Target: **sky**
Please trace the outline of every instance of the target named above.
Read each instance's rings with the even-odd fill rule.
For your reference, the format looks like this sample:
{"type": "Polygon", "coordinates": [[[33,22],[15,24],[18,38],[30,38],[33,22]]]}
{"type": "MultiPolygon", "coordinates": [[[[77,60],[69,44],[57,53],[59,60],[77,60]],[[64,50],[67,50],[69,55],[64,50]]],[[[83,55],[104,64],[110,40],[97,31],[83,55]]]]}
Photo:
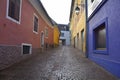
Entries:
{"type": "Polygon", "coordinates": [[[70,13],[71,3],[72,0],[41,0],[42,3],[48,14],[53,20],[59,24],[68,24],[69,22],[70,13]]]}

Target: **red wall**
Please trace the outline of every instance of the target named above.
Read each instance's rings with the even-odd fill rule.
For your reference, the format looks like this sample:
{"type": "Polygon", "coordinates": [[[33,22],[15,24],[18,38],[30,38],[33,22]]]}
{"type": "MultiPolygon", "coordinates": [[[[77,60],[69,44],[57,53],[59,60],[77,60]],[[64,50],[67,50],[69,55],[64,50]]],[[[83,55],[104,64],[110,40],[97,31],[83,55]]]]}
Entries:
{"type": "Polygon", "coordinates": [[[53,45],[53,31],[54,31],[52,27],[47,27],[48,29],[48,36],[49,37],[45,38],[45,43],[48,43],[49,45],[53,45]]]}
{"type": "Polygon", "coordinates": [[[21,22],[22,23],[18,24],[6,18],[7,5],[5,4],[7,4],[7,0],[0,0],[0,44],[7,45],[22,45],[20,44],[25,43],[32,44],[32,47],[37,48],[41,47],[40,46],[40,37],[41,31],[44,31],[46,26],[48,27],[49,31],[49,35],[47,41],[46,38],[45,37],[45,42],[49,41],[48,42],[51,44],[53,44],[53,28],[49,27],[48,25],[41,17],[32,6],[28,1],[29,0],[22,0],[22,5],[21,18],[21,22]],[[33,30],[33,24],[34,20],[33,22],[34,12],[39,18],[39,29],[38,34],[34,33],[33,30]]]}

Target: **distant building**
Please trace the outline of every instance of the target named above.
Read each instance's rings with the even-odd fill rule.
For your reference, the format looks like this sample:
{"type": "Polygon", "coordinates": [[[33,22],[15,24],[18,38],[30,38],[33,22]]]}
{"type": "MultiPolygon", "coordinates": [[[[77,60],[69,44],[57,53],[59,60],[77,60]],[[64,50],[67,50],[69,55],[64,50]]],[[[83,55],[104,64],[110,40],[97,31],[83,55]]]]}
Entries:
{"type": "Polygon", "coordinates": [[[58,24],[58,25],[60,32],[60,41],[62,45],[70,45],[70,35],[69,26],[64,24],[58,24]]]}
{"type": "Polygon", "coordinates": [[[52,20],[54,27],[54,47],[58,47],[59,45],[60,33],[60,31],[57,24],[54,20],[52,20]]]}
{"type": "Polygon", "coordinates": [[[88,49],[88,57],[92,60],[94,61],[113,74],[120,78],[120,36],[119,38],[120,34],[120,0],[87,0],[88,8],[88,14],[87,27],[88,35],[87,33],[88,43],[87,45],[88,49]]]}

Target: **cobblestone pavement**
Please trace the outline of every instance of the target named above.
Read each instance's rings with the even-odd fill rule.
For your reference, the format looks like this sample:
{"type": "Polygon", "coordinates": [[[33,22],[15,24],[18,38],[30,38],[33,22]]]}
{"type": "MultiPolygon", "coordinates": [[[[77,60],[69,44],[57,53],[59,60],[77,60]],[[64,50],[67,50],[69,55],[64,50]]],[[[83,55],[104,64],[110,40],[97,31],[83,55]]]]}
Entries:
{"type": "Polygon", "coordinates": [[[77,50],[71,47],[65,46],[61,47],[60,47],[53,50],[48,51],[44,53],[40,53],[32,57],[14,65],[4,70],[0,71],[0,80],[117,80],[117,78],[116,78],[106,71],[97,65],[93,62],[81,56],[82,53],[81,53],[77,50]]]}

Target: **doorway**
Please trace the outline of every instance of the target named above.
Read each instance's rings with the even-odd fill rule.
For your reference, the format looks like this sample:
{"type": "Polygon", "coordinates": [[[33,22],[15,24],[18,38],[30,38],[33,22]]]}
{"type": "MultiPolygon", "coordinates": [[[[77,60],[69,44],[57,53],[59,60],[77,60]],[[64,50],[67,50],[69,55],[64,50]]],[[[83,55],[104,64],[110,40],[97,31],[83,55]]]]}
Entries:
{"type": "Polygon", "coordinates": [[[83,48],[84,44],[84,28],[81,32],[81,47],[83,52],[83,50],[84,46],[83,48]]]}
{"type": "Polygon", "coordinates": [[[41,47],[44,47],[44,33],[42,31],[41,36],[41,47]]]}

